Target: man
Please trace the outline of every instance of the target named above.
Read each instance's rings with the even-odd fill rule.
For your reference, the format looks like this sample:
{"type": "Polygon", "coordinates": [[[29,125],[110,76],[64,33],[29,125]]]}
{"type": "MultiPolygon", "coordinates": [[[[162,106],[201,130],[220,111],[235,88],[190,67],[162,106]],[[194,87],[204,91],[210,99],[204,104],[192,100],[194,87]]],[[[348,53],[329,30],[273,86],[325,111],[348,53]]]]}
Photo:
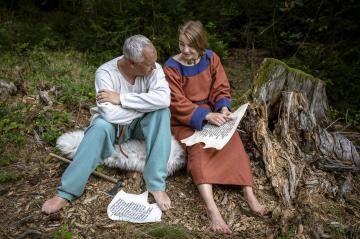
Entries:
{"type": "Polygon", "coordinates": [[[61,182],[57,189],[57,195],[45,202],[42,207],[43,212],[48,214],[56,212],[83,193],[88,177],[104,159],[112,155],[115,141],[119,138],[120,143],[132,138],[144,139],[146,143],[147,159],[144,169],[143,176],[148,190],[154,197],[161,210],[169,210],[171,201],[165,191],[165,179],[167,175],[167,163],[169,158],[171,142],[170,121],[170,113],[168,107],[170,103],[170,91],[161,66],[157,62],[157,51],[149,39],[141,35],[136,35],[126,39],[123,48],[123,55],[105,63],[97,69],[95,76],[95,82],[97,106],[91,109],[92,121],[88,128],[72,162],[62,175],[61,182]]]}

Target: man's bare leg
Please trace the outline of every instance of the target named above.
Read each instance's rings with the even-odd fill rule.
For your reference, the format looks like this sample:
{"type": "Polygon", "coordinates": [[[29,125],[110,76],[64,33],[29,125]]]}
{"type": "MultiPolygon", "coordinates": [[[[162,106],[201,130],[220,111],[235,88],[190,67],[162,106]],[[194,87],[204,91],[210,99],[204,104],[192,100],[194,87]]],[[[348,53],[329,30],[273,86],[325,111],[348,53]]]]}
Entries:
{"type": "Polygon", "coordinates": [[[259,202],[255,196],[253,192],[253,191],[252,187],[248,186],[245,186],[244,189],[244,197],[247,203],[253,212],[258,213],[258,214],[263,215],[265,214],[265,206],[259,203],[259,202]]]}
{"type": "Polygon", "coordinates": [[[150,192],[153,196],[156,202],[162,211],[166,211],[170,209],[171,207],[171,201],[166,192],[162,191],[150,191],[150,192]]]}
{"type": "Polygon", "coordinates": [[[58,196],[54,196],[54,197],[48,200],[43,204],[42,208],[42,212],[46,213],[47,214],[55,213],[56,212],[63,208],[64,206],[68,205],[68,201],[65,199],[58,196]]]}
{"type": "Polygon", "coordinates": [[[215,232],[218,232],[227,234],[231,234],[232,232],[229,227],[225,222],[222,217],[215,203],[213,196],[212,185],[210,184],[201,184],[197,186],[200,193],[200,194],[205,202],[206,207],[208,216],[210,220],[210,229],[215,232]]]}

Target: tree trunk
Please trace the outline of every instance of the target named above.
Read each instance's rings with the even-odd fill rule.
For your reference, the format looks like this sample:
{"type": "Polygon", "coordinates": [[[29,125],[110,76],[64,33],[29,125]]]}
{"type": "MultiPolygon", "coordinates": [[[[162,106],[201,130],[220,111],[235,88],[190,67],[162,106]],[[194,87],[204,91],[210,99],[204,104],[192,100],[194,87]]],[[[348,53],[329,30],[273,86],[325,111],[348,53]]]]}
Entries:
{"type": "Polygon", "coordinates": [[[243,96],[240,101],[248,100],[252,102],[249,107],[246,115],[240,123],[240,127],[251,139],[250,153],[261,155],[265,168],[266,174],[275,192],[285,207],[291,206],[296,198],[301,194],[306,194],[306,190],[322,189],[331,190],[336,194],[339,190],[333,177],[324,178],[321,170],[332,171],[346,171],[355,172],[360,170],[360,162],[359,155],[351,141],[339,133],[327,131],[330,120],[328,116],[328,106],[324,82],[319,79],[298,70],[289,67],[282,62],[275,59],[265,59],[260,68],[255,80],[254,87],[243,96]]]}

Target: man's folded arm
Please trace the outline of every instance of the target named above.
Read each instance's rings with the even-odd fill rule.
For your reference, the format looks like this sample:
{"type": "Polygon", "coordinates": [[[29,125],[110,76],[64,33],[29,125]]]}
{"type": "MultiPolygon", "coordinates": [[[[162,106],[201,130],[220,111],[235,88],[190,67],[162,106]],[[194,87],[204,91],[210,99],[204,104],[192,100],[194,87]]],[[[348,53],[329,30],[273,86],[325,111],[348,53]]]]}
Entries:
{"type": "MultiPolygon", "coordinates": [[[[99,103],[97,101],[97,107],[92,109],[92,113],[97,113],[101,115],[105,120],[111,123],[124,125],[129,123],[134,119],[142,117],[144,114],[134,109],[127,109],[119,105],[115,105],[109,102],[99,103]]],[[[107,89],[114,92],[114,86],[110,76],[107,71],[101,70],[97,70],[95,77],[95,87],[97,94],[100,90],[107,89]]]]}
{"type": "Polygon", "coordinates": [[[142,117],[144,113],[136,111],[136,110],[122,108],[120,105],[115,105],[111,103],[107,102],[103,103],[97,103],[97,113],[98,113],[107,121],[111,123],[117,124],[124,125],[131,123],[134,119],[142,117]]]}
{"type": "Polygon", "coordinates": [[[170,90],[163,71],[160,65],[157,64],[157,68],[148,79],[148,85],[149,89],[148,92],[142,93],[125,93],[120,95],[120,99],[122,107],[126,109],[133,109],[137,111],[145,113],[169,107],[170,103],[170,90]]]}

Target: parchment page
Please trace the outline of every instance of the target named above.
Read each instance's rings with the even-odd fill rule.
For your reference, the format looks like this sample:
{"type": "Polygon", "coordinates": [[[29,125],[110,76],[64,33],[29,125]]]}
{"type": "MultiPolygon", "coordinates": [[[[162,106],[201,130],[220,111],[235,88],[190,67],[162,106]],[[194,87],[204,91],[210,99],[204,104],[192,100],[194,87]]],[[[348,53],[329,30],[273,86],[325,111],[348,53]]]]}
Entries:
{"type": "Polygon", "coordinates": [[[145,192],[139,195],[126,193],[122,190],[117,193],[113,200],[110,203],[107,208],[107,213],[110,219],[115,220],[127,221],[136,223],[157,222],[161,221],[161,217],[162,213],[161,210],[156,203],[150,205],[147,201],[148,197],[148,191],[145,192]]]}
{"type": "Polygon", "coordinates": [[[204,148],[215,148],[218,150],[222,149],[230,139],[235,131],[240,121],[244,115],[249,104],[250,103],[246,103],[239,107],[236,111],[231,114],[232,120],[228,122],[221,126],[217,126],[210,124],[206,124],[203,129],[204,130],[198,131],[196,130],[193,135],[180,141],[180,142],[184,143],[188,146],[190,146],[200,142],[202,142],[205,144],[204,148]]]}

